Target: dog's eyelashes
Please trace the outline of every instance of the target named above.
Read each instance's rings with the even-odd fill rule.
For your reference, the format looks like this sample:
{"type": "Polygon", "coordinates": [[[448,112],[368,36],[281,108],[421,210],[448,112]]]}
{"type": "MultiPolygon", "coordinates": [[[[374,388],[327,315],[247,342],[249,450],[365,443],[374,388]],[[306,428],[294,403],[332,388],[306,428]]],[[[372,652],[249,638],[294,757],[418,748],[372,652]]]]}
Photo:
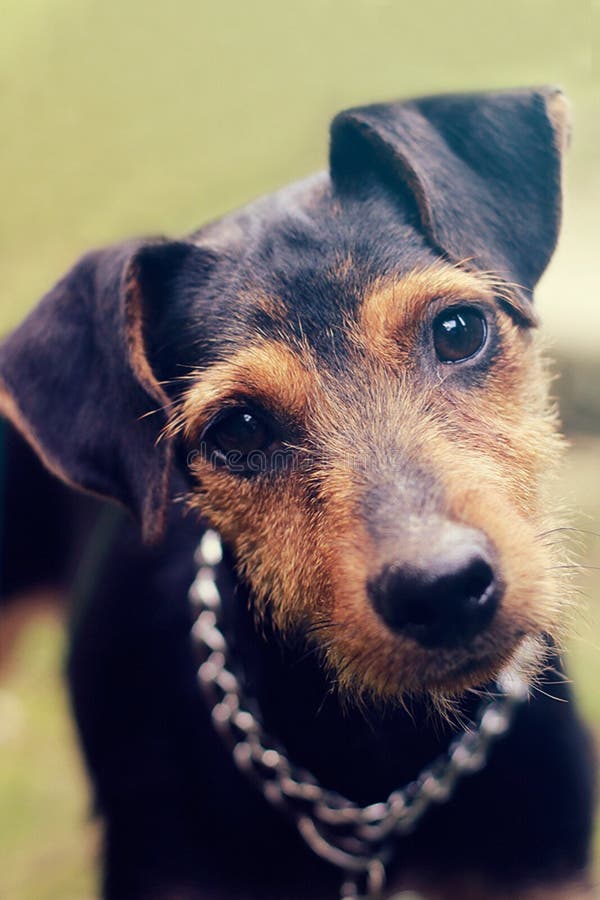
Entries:
{"type": "Polygon", "coordinates": [[[437,315],[433,322],[433,341],[436,354],[441,363],[458,363],[474,357],[485,345],[488,332],[487,322],[484,315],[479,309],[469,306],[454,306],[444,310],[437,315]]]}

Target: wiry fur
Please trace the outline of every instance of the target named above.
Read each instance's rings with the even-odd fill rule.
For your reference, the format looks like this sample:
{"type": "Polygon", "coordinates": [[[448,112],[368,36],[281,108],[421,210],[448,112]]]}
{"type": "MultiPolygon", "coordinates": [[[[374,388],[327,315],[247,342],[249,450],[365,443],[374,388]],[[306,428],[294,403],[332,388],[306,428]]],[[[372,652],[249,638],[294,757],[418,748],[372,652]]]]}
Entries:
{"type": "Polygon", "coordinates": [[[507,288],[499,304],[492,279],[438,264],[389,283],[377,283],[366,292],[354,316],[347,316],[341,336],[332,333],[332,344],[343,342],[344,365],[318,357],[306,339],[285,342],[258,337],[231,358],[194,373],[166,432],[181,435],[191,447],[215,411],[229,402],[260,402],[265,408],[293,418],[299,436],[296,462],[284,476],[243,480],[199,457],[191,466],[196,487],[188,502],[216,527],[234,549],[240,572],[251,586],[257,615],[268,614],[281,632],[306,633],[310,645],[319,647],[333,684],[346,699],[402,700],[406,695],[427,694],[440,710],[466,689],[489,681],[521,651],[521,665],[531,679],[543,666],[548,638],[561,641],[566,593],[557,575],[561,557],[537,538],[557,526],[552,485],[561,448],[544,365],[534,333],[517,322],[507,288]],[[399,560],[418,560],[419,541],[430,539],[430,521],[444,516],[484,531],[496,547],[506,587],[502,609],[493,626],[467,651],[453,649],[433,654],[388,630],[369,605],[365,589],[392,544],[399,560]],[[437,311],[460,300],[484,303],[495,323],[500,344],[490,369],[476,386],[455,385],[451,374],[419,370],[419,351],[423,330],[437,311]],[[375,541],[360,510],[366,493],[390,478],[406,482],[400,504],[411,531],[396,523],[406,543],[398,556],[398,536],[386,522],[375,541]]]}

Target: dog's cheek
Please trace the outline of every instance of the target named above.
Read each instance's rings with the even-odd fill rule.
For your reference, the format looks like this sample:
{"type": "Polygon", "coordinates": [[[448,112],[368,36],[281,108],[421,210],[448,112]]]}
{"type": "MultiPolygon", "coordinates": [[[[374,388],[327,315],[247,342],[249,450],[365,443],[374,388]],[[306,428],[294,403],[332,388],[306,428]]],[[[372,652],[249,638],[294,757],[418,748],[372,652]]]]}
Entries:
{"type": "Polygon", "coordinates": [[[430,444],[434,457],[434,465],[451,489],[456,486],[444,474],[453,469],[459,473],[464,483],[490,495],[498,491],[510,501],[515,511],[535,523],[554,515],[551,489],[562,455],[564,442],[558,431],[558,420],[547,390],[550,380],[538,337],[532,332],[518,327],[507,315],[499,319],[501,351],[492,366],[483,384],[468,391],[454,391],[451,385],[442,393],[437,406],[437,416],[441,426],[442,440],[430,444]]]}
{"type": "Polygon", "coordinates": [[[513,327],[503,336],[507,353],[482,391],[470,393],[469,402],[455,403],[452,426],[440,432],[437,440],[428,443],[430,465],[444,487],[445,514],[485,533],[495,547],[499,573],[504,586],[502,604],[489,632],[501,652],[513,651],[528,638],[537,641],[550,634],[559,643],[564,632],[570,596],[559,576],[562,553],[556,541],[546,538],[561,522],[556,507],[554,483],[563,443],[557,432],[555,416],[547,398],[547,375],[534,340],[513,327]]]}
{"type": "Polygon", "coordinates": [[[498,490],[487,491],[479,489],[462,496],[456,496],[450,499],[457,517],[484,532],[492,542],[497,556],[499,576],[503,582],[504,592],[499,612],[491,627],[491,632],[511,633],[515,639],[524,635],[539,636],[547,633],[557,636],[562,626],[566,598],[557,581],[554,549],[545,538],[545,531],[536,530],[535,524],[516,510],[512,498],[498,490]]]}
{"type": "Polygon", "coordinates": [[[461,478],[449,477],[447,453],[436,460],[438,471],[445,472],[444,491],[447,516],[484,532],[495,549],[498,576],[503,584],[502,602],[489,630],[489,637],[503,654],[514,652],[526,639],[543,642],[549,634],[558,644],[564,636],[571,596],[560,578],[563,553],[559,543],[550,535],[559,523],[554,500],[546,484],[548,471],[556,468],[556,458],[560,451],[554,433],[541,416],[520,420],[515,416],[514,426],[500,421],[494,432],[495,440],[483,430],[477,448],[465,446],[461,455],[461,478]],[[543,445],[536,450],[537,440],[543,445]]]}
{"type": "Polygon", "coordinates": [[[331,594],[322,548],[322,518],[301,478],[294,473],[271,478],[244,478],[206,467],[194,473],[199,487],[192,495],[191,506],[218,531],[232,550],[239,573],[251,587],[255,610],[259,616],[269,611],[275,625],[283,632],[304,627],[311,618],[311,611],[331,594]]]}
{"type": "Polygon", "coordinates": [[[482,444],[492,465],[500,471],[507,487],[507,491],[522,514],[532,519],[552,514],[551,503],[547,491],[547,485],[556,474],[562,456],[563,442],[558,432],[558,422],[554,406],[549,397],[550,378],[542,352],[541,343],[536,334],[521,329],[505,320],[503,339],[504,352],[493,372],[489,387],[479,400],[482,424],[482,444]]]}

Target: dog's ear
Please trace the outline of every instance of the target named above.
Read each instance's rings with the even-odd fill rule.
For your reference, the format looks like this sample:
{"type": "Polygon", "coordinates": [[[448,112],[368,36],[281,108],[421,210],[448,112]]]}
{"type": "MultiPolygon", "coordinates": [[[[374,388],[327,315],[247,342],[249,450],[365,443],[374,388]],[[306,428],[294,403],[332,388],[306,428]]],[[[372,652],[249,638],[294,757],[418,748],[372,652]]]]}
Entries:
{"type": "Polygon", "coordinates": [[[134,513],[147,540],[158,539],[164,527],[172,451],[168,440],[158,440],[168,416],[168,397],[151,369],[146,350],[146,327],[156,317],[162,289],[195,247],[184,243],[154,242],[150,244],[129,243],[85,255],[44,298],[20,326],[0,346],[0,409],[19,429],[51,470],[72,485],[118,500],[134,513]]]}
{"type": "Polygon", "coordinates": [[[332,180],[340,192],[359,191],[368,171],[373,172],[414,207],[422,230],[431,244],[453,262],[471,262],[476,268],[489,271],[520,286],[528,297],[551,257],[557,239],[561,212],[561,157],[568,138],[567,106],[562,93],[554,88],[443,96],[359,108],[340,113],[332,122],[330,159],[332,180]]]}

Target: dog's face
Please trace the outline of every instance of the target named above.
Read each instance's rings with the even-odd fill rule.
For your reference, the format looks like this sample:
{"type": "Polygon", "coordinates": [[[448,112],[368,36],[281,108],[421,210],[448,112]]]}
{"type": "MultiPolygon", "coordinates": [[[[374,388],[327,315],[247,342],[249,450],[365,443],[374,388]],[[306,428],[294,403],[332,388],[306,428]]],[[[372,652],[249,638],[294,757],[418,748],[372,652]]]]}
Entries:
{"type": "Polygon", "coordinates": [[[554,94],[525,92],[428,100],[345,113],[333,123],[330,173],[307,180],[204,229],[184,242],[137,245],[85,259],[3,350],[4,408],[63,477],[116,497],[138,510],[149,532],[156,526],[167,495],[167,472],[174,446],[191,485],[189,503],[223,535],[250,587],[258,615],[269,615],[279,630],[317,645],[331,678],[347,696],[387,699],[422,693],[441,699],[486,682],[509,663],[532,668],[542,659],[547,635],[557,635],[563,604],[546,535],[553,525],[547,478],[559,450],[534,331],[530,291],[551,254],[558,224],[561,131],[554,94]],[[55,421],[46,395],[60,391],[69,401],[55,421]],[[68,421],[77,449],[69,448],[68,421]],[[49,350],[48,327],[57,338],[49,350]],[[66,358],[65,329],[72,349],[66,358]]]}

